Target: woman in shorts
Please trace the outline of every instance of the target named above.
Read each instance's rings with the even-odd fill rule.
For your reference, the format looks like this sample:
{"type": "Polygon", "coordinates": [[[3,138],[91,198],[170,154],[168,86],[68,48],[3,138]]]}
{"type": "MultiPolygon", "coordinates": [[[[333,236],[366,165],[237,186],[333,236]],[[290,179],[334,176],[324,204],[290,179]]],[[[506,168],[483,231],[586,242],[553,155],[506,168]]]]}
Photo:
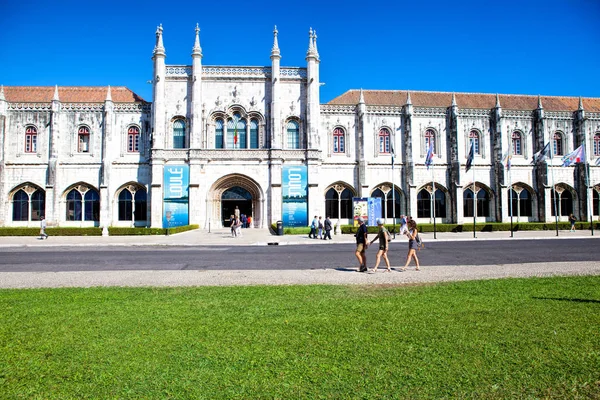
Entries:
{"type": "Polygon", "coordinates": [[[388,249],[389,233],[383,225],[383,219],[377,219],[377,222],[379,230],[377,236],[369,243],[372,244],[375,240],[379,239],[379,247],[378,251],[376,255],[376,262],[375,266],[372,270],[373,273],[376,272],[379,265],[382,257],[383,257],[387,267],[386,272],[391,272],[391,268],[389,260],[387,255],[388,249]]]}
{"type": "Polygon", "coordinates": [[[413,219],[408,222],[408,227],[409,229],[407,233],[409,249],[408,251],[406,263],[404,267],[400,270],[405,271],[408,267],[412,258],[414,258],[416,265],[416,271],[419,271],[420,269],[419,261],[416,253],[418,246],[416,238],[418,234],[416,223],[413,219]]]}

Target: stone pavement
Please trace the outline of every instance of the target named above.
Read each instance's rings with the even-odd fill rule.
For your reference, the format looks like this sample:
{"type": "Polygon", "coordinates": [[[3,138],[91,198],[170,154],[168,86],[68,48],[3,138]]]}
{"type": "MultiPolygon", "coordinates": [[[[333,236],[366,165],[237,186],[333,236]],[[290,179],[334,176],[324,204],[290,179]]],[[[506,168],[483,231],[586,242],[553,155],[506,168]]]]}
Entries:
{"type": "MultiPolygon", "coordinates": [[[[226,229],[214,229],[209,233],[205,228],[166,236],[159,235],[135,236],[51,236],[45,240],[41,240],[37,237],[0,237],[0,247],[91,246],[188,246],[211,245],[234,246],[247,245],[284,245],[317,244],[354,243],[354,235],[332,235],[332,240],[309,239],[306,235],[285,235],[281,236],[273,235],[266,229],[244,229],[241,237],[232,237],[228,228],[226,229]]],[[[509,232],[477,232],[475,239],[472,232],[452,233],[437,233],[435,240],[433,233],[421,233],[424,242],[441,241],[464,241],[538,239],[596,238],[600,238],[600,232],[595,231],[593,237],[588,229],[574,232],[559,231],[559,237],[556,236],[556,231],[526,231],[514,232],[512,239],[509,232]]],[[[395,241],[405,241],[405,237],[397,237],[395,241]]]]}

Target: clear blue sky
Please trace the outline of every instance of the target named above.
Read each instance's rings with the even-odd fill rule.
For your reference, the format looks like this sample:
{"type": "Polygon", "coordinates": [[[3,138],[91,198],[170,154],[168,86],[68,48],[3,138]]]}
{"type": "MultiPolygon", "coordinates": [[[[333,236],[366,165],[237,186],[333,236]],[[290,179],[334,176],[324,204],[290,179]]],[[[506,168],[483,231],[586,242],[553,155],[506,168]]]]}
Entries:
{"type": "Polygon", "coordinates": [[[162,22],[168,64],[190,64],[196,22],[200,23],[204,65],[269,65],[273,26],[277,24],[283,66],[304,66],[310,26],[317,30],[321,67],[321,102],[326,102],[350,89],[390,89],[600,97],[600,0],[494,1],[334,1],[192,1],[60,1],[0,0],[0,85],[124,85],[151,101],[152,56],[156,26],[162,22]]]}

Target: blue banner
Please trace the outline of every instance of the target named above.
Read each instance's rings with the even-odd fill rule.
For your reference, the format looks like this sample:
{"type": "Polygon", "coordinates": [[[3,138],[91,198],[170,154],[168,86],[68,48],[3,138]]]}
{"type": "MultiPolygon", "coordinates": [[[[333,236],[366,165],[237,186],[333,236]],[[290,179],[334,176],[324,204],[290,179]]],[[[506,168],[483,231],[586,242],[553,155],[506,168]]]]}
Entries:
{"type": "Polygon", "coordinates": [[[188,204],[189,198],[189,165],[169,165],[164,167],[163,224],[163,228],[168,228],[187,225],[189,224],[189,208],[188,204]]]}
{"type": "Polygon", "coordinates": [[[382,199],[378,198],[368,197],[368,226],[377,226],[377,219],[381,217],[382,213],[382,199]]]}
{"type": "Polygon", "coordinates": [[[308,225],[308,189],[307,166],[303,165],[297,166],[283,166],[282,171],[282,217],[283,225],[289,227],[304,227],[308,225]]]}

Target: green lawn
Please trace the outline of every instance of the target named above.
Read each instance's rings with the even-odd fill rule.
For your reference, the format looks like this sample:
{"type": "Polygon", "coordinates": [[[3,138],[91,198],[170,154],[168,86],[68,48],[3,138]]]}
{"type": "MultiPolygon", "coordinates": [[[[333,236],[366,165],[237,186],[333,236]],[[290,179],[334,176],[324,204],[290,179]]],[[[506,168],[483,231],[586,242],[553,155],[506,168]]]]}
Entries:
{"type": "Polygon", "coordinates": [[[0,398],[225,398],[333,398],[600,398],[600,277],[567,277],[563,278],[513,279],[412,286],[282,286],[143,289],[115,288],[19,290],[0,290],[0,398]]]}

